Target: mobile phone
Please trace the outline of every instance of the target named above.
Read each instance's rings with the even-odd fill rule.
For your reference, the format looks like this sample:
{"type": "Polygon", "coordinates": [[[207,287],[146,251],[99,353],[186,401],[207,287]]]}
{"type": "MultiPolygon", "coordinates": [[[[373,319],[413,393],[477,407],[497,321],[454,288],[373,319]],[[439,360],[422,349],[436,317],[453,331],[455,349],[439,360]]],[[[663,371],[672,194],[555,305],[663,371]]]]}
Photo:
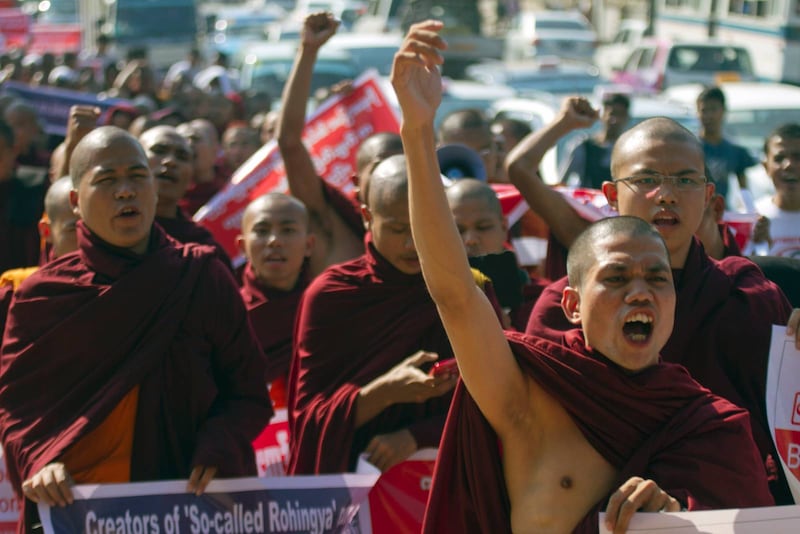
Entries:
{"type": "Polygon", "coordinates": [[[429,372],[430,376],[455,375],[459,374],[457,362],[455,358],[452,358],[440,361],[435,363],[429,372]]]}

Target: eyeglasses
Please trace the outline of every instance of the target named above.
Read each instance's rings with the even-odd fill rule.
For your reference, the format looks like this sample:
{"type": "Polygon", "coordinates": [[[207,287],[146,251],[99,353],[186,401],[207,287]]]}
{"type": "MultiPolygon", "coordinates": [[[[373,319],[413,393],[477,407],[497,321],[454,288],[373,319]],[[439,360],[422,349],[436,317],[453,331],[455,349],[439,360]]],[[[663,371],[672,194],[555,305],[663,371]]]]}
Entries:
{"type": "Polygon", "coordinates": [[[672,187],[680,191],[687,191],[701,189],[706,185],[708,179],[704,176],[674,176],[658,174],[643,174],[617,180],[614,182],[622,182],[632,190],[636,192],[651,192],[663,186],[665,182],[669,182],[672,187]]]}

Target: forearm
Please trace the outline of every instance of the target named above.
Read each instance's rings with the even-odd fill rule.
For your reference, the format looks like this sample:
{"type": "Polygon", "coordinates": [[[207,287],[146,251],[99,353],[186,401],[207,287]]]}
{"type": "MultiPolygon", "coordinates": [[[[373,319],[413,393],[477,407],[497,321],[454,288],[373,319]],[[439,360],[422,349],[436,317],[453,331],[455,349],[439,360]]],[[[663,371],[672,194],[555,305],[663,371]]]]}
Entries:
{"type": "Polygon", "coordinates": [[[509,178],[533,211],[542,217],[558,240],[565,246],[569,247],[579,233],[589,224],[577,214],[559,192],[544,183],[538,174],[538,166],[545,153],[564,135],[572,130],[557,121],[528,136],[507,155],[506,167],[509,178]]]}
{"type": "Polygon", "coordinates": [[[434,148],[435,138],[432,121],[421,125],[411,126],[405,123],[401,127],[401,135],[407,160],[409,179],[409,206],[414,243],[421,261],[422,271],[430,293],[437,305],[445,307],[456,306],[476,289],[463,244],[455,224],[444,192],[434,148]]]}
{"type": "Polygon", "coordinates": [[[360,428],[378,415],[393,403],[388,391],[381,381],[380,376],[361,388],[356,399],[356,407],[355,428],[360,428]]]}
{"type": "Polygon", "coordinates": [[[305,122],[305,113],[310,91],[313,69],[319,49],[301,45],[298,50],[296,59],[282,94],[282,105],[277,130],[277,138],[282,150],[294,147],[302,142],[301,138],[305,122]]]}

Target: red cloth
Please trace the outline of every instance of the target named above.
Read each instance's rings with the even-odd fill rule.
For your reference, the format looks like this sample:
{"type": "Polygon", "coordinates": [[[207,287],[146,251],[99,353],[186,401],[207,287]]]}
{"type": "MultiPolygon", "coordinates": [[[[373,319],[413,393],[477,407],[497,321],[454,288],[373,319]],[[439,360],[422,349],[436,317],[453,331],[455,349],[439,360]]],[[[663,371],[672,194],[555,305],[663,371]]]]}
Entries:
{"type": "MultiPolygon", "coordinates": [[[[581,331],[574,330],[566,334],[562,343],[510,332],[505,335],[523,371],[533,377],[542,388],[561,402],[590,444],[619,471],[618,484],[635,475],[652,479],[690,510],[769,505],[773,503],[750,431],[747,412],[712,394],[695,382],[681,365],[660,364],[633,375],[627,374],[599,353],[586,351],[581,331]],[[724,451],[724,461],[720,461],[720,451],[724,451]]],[[[424,533],[459,533],[510,532],[510,508],[496,435],[462,384],[457,387],[440,448],[424,523],[424,533]]],[[[605,508],[607,497],[587,513],[574,532],[597,533],[597,512],[605,508]]]]}
{"type": "MultiPolygon", "coordinates": [[[[661,354],[665,361],[684,365],[695,379],[714,393],[750,410],[753,435],[767,466],[773,465],[778,456],[769,432],[765,402],[767,364],[772,324],[786,324],[791,310],[789,302],[777,286],[765,278],[757,266],[745,258],[733,256],[717,261],[708,257],[699,241],[695,238],[683,269],[674,271],[677,296],[674,330],[661,354]]],[[[567,284],[567,278],[561,278],[546,288],[534,307],[525,332],[555,340],[574,327],[565,317],[560,304],[563,289],[567,284]]],[[[793,504],[782,470],[770,468],[776,479],[770,483],[777,504],[793,504]]]]}
{"type": "Polygon", "coordinates": [[[0,272],[15,268],[32,266],[39,264],[40,246],[40,240],[38,230],[38,223],[44,210],[44,198],[47,188],[47,184],[14,176],[10,180],[0,181],[0,272]]]}
{"type": "MultiPolygon", "coordinates": [[[[271,383],[277,380],[285,381],[288,377],[292,351],[293,333],[297,311],[303,293],[308,285],[307,271],[304,267],[294,288],[288,291],[265,287],[256,278],[249,261],[243,273],[243,284],[240,291],[244,301],[250,323],[265,354],[267,363],[266,380],[271,383]]],[[[280,406],[286,406],[286,398],[280,400],[280,406]]],[[[273,397],[273,401],[279,401],[273,397]]]]}
{"type": "Polygon", "coordinates": [[[188,218],[179,209],[177,217],[173,218],[156,217],[155,220],[169,236],[181,243],[194,243],[208,246],[213,248],[216,255],[229,269],[233,270],[230,258],[227,254],[224,249],[207,229],[188,218]]]}
{"type": "MultiPolygon", "coordinates": [[[[265,362],[247,321],[246,313],[232,277],[207,247],[178,244],[154,224],[147,254],[142,257],[106,244],[78,222],[79,251],[61,257],[41,268],[20,286],[12,302],[0,356],[0,435],[6,455],[9,478],[18,494],[21,482],[60,457],[61,453],[100,424],[134,386],[140,386],[131,463],[131,481],[187,478],[193,465],[217,465],[219,478],[257,474],[251,442],[273,414],[264,381],[265,362]]],[[[26,512],[33,508],[26,500],[26,512]]]]}
{"type": "Polygon", "coordinates": [[[218,164],[214,166],[215,174],[214,179],[209,182],[201,183],[192,183],[187,190],[179,202],[179,207],[186,213],[193,215],[219,192],[229,181],[230,177],[230,173],[226,173],[218,164]]]}
{"type": "Polygon", "coordinates": [[[414,436],[419,447],[434,446],[438,444],[450,400],[450,394],[423,403],[395,404],[358,429],[354,427],[356,402],[360,388],[418,350],[437,352],[442,360],[451,357],[452,351],[434,304],[429,295],[421,274],[409,275],[400,272],[381,256],[367,237],[366,254],[354,260],[329,267],[314,280],[306,290],[298,314],[295,336],[295,349],[289,380],[289,416],[291,459],[289,472],[293,474],[335,473],[354,470],[358,453],[363,451],[373,436],[408,428],[414,436]]]}

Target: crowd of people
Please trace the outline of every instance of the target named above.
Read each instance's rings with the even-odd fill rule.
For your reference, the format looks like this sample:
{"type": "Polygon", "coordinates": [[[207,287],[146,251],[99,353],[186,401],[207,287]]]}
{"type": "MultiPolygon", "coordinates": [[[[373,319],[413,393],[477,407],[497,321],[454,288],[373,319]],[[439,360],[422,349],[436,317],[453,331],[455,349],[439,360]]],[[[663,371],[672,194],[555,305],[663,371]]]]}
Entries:
{"type": "MultiPolygon", "coordinates": [[[[24,502],[20,525],[27,532],[40,528],[36,502],[61,507],[73,502],[71,485],[187,478],[187,491],[202,493],[213,478],[256,475],[252,443],[278,407],[288,408],[290,435],[289,475],[353,472],[360,454],[384,472],[425,447],[439,447],[424,532],[597,531],[597,511],[605,511],[609,530],[624,532],[633,513],[781,505],[794,503],[767,421],[765,398],[767,364],[772,324],[782,325],[800,349],[800,313],[785,295],[795,286],[743,256],[721,218],[717,170],[707,147],[727,143],[709,119],[700,138],[668,118],[653,118],[627,129],[628,99],[618,94],[604,101],[602,133],[582,143],[567,167],[583,185],[600,189],[618,216],[590,223],[537,174],[542,157],[564,134],[592,125],[602,115],[584,98],[568,97],[553,122],[534,132],[510,120],[493,123],[475,109],[454,112],[433,128],[441,93],[442,22],[413,24],[395,57],[391,79],[402,111],[401,133],[381,132],[364,139],[355,157],[355,194],[344,193],[318,176],[302,136],[314,62],[340,23],[327,12],[308,15],[278,114],[270,113],[262,94],[244,98],[226,85],[224,63],[201,71],[195,54],[171,71],[157,90],[145,60],[136,57],[100,88],[139,102],[108,111],[84,105],[72,107],[63,140],[49,153],[35,141],[36,109],[24,102],[5,101],[0,133],[0,272],[6,271],[0,291],[0,435],[10,480],[24,502]],[[273,192],[255,199],[244,209],[237,245],[247,262],[238,270],[214,236],[190,217],[229,181],[231,173],[274,135],[292,195],[273,192]],[[510,230],[491,182],[512,182],[550,234],[546,279],[519,266],[509,245],[510,230]],[[478,156],[483,172],[453,180],[442,175],[436,146],[458,143],[478,156]],[[455,357],[458,372],[429,372],[434,364],[455,357]],[[144,112],[145,97],[159,108],[144,112]]],[[[757,228],[777,253],[797,245],[800,208],[800,126],[787,124],[765,139],[765,168],[776,185],[768,217],[757,228]]],[[[59,77],[19,68],[13,60],[3,66],[7,78],[41,85],[59,77]]],[[[721,117],[725,99],[711,89],[698,98],[700,114],[721,117]]]]}

